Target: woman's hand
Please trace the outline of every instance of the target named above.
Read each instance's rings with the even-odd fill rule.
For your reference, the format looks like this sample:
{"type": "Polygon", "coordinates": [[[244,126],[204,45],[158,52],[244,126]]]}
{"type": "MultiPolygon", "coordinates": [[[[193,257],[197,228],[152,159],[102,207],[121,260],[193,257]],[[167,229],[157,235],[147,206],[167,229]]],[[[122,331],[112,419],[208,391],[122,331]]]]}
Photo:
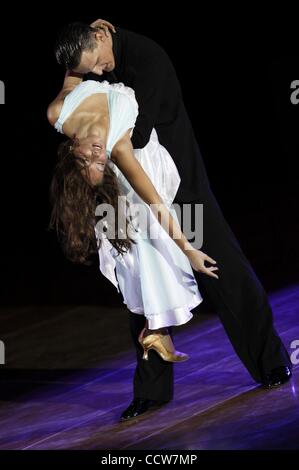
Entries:
{"type": "Polygon", "coordinates": [[[205,265],[205,261],[207,261],[215,266],[216,262],[216,261],[201,251],[199,250],[190,250],[190,251],[187,256],[193,269],[196,271],[199,271],[208,275],[215,278],[219,279],[219,277],[213,272],[219,269],[218,267],[214,266],[206,267],[205,265]]]}
{"type": "Polygon", "coordinates": [[[90,24],[90,26],[94,28],[101,27],[105,30],[106,36],[107,34],[107,28],[111,30],[111,31],[115,33],[116,31],[114,25],[113,25],[109,22],[105,20],[99,19],[97,19],[97,20],[90,24]]]}

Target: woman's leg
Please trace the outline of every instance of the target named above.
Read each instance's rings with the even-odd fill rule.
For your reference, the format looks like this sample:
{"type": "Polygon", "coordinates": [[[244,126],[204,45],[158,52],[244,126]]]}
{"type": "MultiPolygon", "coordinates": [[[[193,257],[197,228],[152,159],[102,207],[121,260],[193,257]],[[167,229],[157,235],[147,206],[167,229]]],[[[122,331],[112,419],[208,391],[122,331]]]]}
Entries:
{"type": "Polygon", "coordinates": [[[151,334],[157,334],[168,335],[169,333],[168,328],[166,327],[164,327],[156,329],[149,329],[149,324],[147,319],[145,322],[145,327],[144,325],[145,330],[143,334],[143,337],[145,337],[151,334]]]}
{"type": "MultiPolygon", "coordinates": [[[[143,349],[138,340],[141,332],[146,327],[146,320],[144,316],[139,314],[135,314],[130,312],[129,317],[131,335],[136,349],[137,366],[136,367],[134,377],[134,398],[148,399],[167,402],[173,398],[173,363],[164,361],[158,354],[152,353],[149,361],[143,360],[143,349]]],[[[168,328],[169,335],[172,335],[171,328],[168,328]]]]}
{"type": "Polygon", "coordinates": [[[149,351],[154,350],[164,360],[170,362],[182,362],[188,360],[189,356],[186,354],[176,350],[175,348],[167,327],[162,327],[154,329],[148,329],[148,322],[146,322],[145,327],[142,331],[138,339],[139,342],[142,346],[144,351],[143,358],[145,360],[149,360],[149,351]]]}

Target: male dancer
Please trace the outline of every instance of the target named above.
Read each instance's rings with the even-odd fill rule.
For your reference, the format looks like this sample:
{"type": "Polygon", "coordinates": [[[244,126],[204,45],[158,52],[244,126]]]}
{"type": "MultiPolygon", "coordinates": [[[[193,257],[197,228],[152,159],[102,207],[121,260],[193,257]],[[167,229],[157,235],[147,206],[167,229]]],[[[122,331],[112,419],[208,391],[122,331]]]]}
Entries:
{"type": "MultiPolygon", "coordinates": [[[[179,171],[181,182],[175,203],[203,204],[204,215],[203,224],[203,245],[201,249],[217,261],[220,275],[218,280],[195,273],[199,283],[203,284],[209,299],[213,302],[235,351],[255,381],[269,388],[286,382],[291,376],[291,363],[287,352],[274,328],[271,308],[264,290],[226,221],[211,190],[203,161],[183,101],[181,89],[172,63],[163,49],[149,38],[113,26],[102,20],[98,20],[90,26],[80,23],[74,23],[66,26],[59,36],[55,50],[57,61],[67,69],[80,74],[96,73],[98,79],[113,82],[121,82],[134,89],[139,107],[139,112],[132,138],[134,148],[144,148],[148,142],[153,128],[157,131],[160,143],[169,151],[179,171]]],[[[173,395],[173,364],[165,362],[153,351],[148,362],[142,359],[142,349],[138,341],[139,334],[144,327],[144,317],[130,313],[130,327],[137,354],[137,365],[134,377],[134,399],[120,419],[125,420],[138,416],[154,406],[169,402],[173,395]]]]}

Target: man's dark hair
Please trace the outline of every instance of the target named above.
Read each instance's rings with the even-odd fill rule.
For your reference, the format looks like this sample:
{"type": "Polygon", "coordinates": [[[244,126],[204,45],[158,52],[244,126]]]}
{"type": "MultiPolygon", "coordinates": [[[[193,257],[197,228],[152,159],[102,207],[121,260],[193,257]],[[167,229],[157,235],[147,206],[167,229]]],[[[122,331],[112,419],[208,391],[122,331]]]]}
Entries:
{"type": "Polygon", "coordinates": [[[75,69],[80,63],[83,50],[88,50],[92,51],[96,46],[96,41],[92,33],[96,32],[98,30],[86,24],[79,22],[71,23],[64,27],[57,38],[54,50],[57,62],[69,70],[75,69]]]}

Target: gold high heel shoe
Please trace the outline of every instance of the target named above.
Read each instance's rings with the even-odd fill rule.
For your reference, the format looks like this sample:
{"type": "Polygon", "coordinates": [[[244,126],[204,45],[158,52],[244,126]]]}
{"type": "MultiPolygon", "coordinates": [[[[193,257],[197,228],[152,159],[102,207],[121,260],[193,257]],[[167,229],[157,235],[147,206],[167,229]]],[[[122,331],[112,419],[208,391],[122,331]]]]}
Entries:
{"type": "Polygon", "coordinates": [[[160,356],[164,360],[170,362],[181,362],[185,361],[189,359],[188,355],[179,351],[176,351],[171,338],[169,334],[165,335],[158,333],[149,334],[148,336],[144,336],[146,329],[145,327],[141,332],[138,339],[139,342],[143,348],[144,352],[143,357],[144,360],[148,360],[148,351],[151,349],[155,350],[160,356]]]}

